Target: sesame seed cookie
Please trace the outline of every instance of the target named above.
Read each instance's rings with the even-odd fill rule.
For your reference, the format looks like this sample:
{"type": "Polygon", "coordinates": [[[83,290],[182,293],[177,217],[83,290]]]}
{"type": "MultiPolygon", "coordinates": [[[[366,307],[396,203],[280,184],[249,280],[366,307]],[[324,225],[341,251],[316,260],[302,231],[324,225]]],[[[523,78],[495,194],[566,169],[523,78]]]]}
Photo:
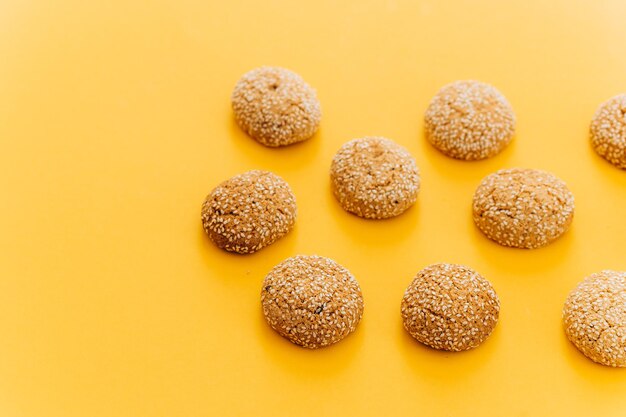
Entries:
{"type": "Polygon", "coordinates": [[[442,87],[432,100],[425,113],[425,126],[426,136],[430,143],[440,151],[450,157],[463,160],[478,160],[494,156],[503,150],[511,141],[514,135],[516,119],[512,107],[503,95],[494,87],[485,83],[470,80],[455,82],[442,87]]]}
{"type": "Polygon", "coordinates": [[[415,203],[420,187],[420,180],[419,171],[414,159],[407,150],[389,139],[381,137],[367,137],[359,139],[355,139],[344,144],[334,156],[331,166],[331,183],[333,194],[346,211],[368,219],[381,219],[393,217],[402,213],[415,203]]]}
{"type": "Polygon", "coordinates": [[[364,305],[360,286],[348,270],[330,259],[318,256],[297,255],[282,262],[273,268],[264,280],[261,294],[262,310],[269,325],[278,333],[295,344],[312,349],[328,346],[343,339],[355,330],[362,317],[364,305]]]}
{"type": "Polygon", "coordinates": [[[626,367],[626,272],[621,272],[607,270],[591,275],[581,282],[569,295],[565,303],[563,311],[563,321],[565,332],[569,340],[586,356],[595,362],[612,367],[626,367]]]}
{"type": "Polygon", "coordinates": [[[217,246],[228,251],[244,254],[255,252],[281,238],[293,229],[295,223],[297,212],[295,197],[289,185],[279,176],[270,172],[258,170],[252,170],[233,177],[220,184],[207,196],[202,205],[201,218],[204,230],[217,246]]]}
{"type": "Polygon", "coordinates": [[[590,134],[592,146],[598,154],[614,165],[622,169],[626,169],[626,94],[620,94],[601,104],[593,117],[590,128],[590,134]]]}
{"type": "Polygon", "coordinates": [[[401,312],[404,326],[411,336],[420,342],[436,349],[451,351],[464,351],[478,346],[491,334],[498,321],[500,306],[498,297],[490,283],[475,271],[465,266],[452,264],[436,264],[427,267],[420,271],[405,292],[401,305],[401,312]]]}
{"type": "Polygon", "coordinates": [[[498,171],[484,178],[475,192],[473,199],[473,219],[478,228],[490,239],[504,246],[531,249],[547,245],[562,235],[569,227],[573,219],[574,211],[574,197],[564,182],[550,173],[539,170],[516,168],[498,171]]]}
{"type": "Polygon", "coordinates": [[[231,99],[236,122],[248,134],[262,144],[269,147],[276,147],[288,145],[308,139],[317,131],[321,118],[321,108],[315,91],[297,74],[287,69],[276,67],[260,67],[245,73],[237,83],[232,94],[231,99]]]}

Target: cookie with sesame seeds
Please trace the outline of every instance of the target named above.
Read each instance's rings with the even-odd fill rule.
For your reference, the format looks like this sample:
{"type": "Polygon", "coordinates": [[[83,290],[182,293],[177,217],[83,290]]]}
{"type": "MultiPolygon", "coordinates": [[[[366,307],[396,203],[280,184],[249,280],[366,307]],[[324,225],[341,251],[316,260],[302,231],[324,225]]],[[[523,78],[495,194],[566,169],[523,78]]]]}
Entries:
{"type": "Polygon", "coordinates": [[[479,81],[468,80],[454,82],[441,88],[431,101],[425,113],[425,130],[428,141],[441,152],[450,157],[463,160],[478,160],[488,158],[501,152],[512,140],[515,130],[516,118],[511,106],[504,96],[493,86],[479,81]]]}
{"type": "Polygon", "coordinates": [[[352,140],[344,144],[335,155],[332,161],[330,173],[332,190],[334,195],[344,209],[349,212],[368,219],[384,219],[400,215],[415,203],[420,187],[420,180],[419,171],[414,159],[406,149],[387,138],[379,137],[367,137],[352,140]]]}
{"type": "Polygon", "coordinates": [[[324,257],[299,255],[288,259],[275,266],[264,279],[261,294],[261,303],[264,316],[269,325],[279,334],[293,343],[311,349],[321,348],[339,342],[354,331],[362,318],[364,306],[361,289],[357,281],[347,269],[330,259],[324,257]]]}
{"type": "Polygon", "coordinates": [[[563,181],[551,174],[540,170],[515,168],[498,171],[484,178],[474,193],[473,202],[473,219],[477,227],[490,239],[504,246],[530,249],[542,247],[555,240],[568,230],[574,216],[574,196],[563,181]]]}
{"type": "Polygon", "coordinates": [[[401,313],[404,327],[413,338],[426,345],[436,349],[451,351],[462,351],[475,348],[488,338],[496,326],[499,317],[500,305],[498,297],[491,284],[477,272],[465,266],[444,263],[431,265],[421,270],[407,288],[401,303],[401,313]]]}
{"type": "Polygon", "coordinates": [[[605,159],[617,167],[622,169],[626,169],[626,94],[620,94],[601,104],[592,118],[590,129],[590,136],[592,145],[596,152],[605,159]]]}
{"type": "Polygon", "coordinates": [[[287,69],[276,67],[263,66],[252,70],[243,75],[237,83],[232,93],[231,100],[236,122],[246,133],[259,142],[268,147],[276,147],[288,145],[309,139],[317,131],[321,118],[321,106],[314,89],[303,80],[301,76],[287,69]]]}
{"type": "Polygon", "coordinates": [[[626,272],[606,270],[593,274],[582,281],[569,295],[565,303],[563,311],[563,321],[564,329],[568,339],[586,356],[595,362],[612,367],[626,367],[626,272]]]}
{"type": "Polygon", "coordinates": [[[201,216],[203,228],[210,238],[216,245],[224,250],[244,254],[255,252],[273,243],[291,231],[295,223],[297,212],[295,196],[286,181],[277,175],[267,171],[253,170],[235,176],[219,184],[205,199],[202,205],[201,216]]]}

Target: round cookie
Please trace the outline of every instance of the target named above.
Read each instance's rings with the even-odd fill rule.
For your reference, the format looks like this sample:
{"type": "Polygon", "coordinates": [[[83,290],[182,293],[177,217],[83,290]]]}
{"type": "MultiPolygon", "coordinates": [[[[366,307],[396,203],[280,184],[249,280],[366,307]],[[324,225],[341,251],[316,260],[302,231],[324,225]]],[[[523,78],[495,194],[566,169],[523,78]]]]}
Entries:
{"type": "Polygon", "coordinates": [[[550,243],[567,231],[573,219],[574,211],[574,197],[564,182],[548,172],[539,170],[516,168],[498,171],[484,178],[475,192],[473,199],[473,219],[478,228],[490,239],[504,246],[530,249],[542,247],[550,243]]]}
{"type": "Polygon", "coordinates": [[[585,356],[598,363],[614,367],[626,367],[626,272],[621,272],[607,270],[591,275],[581,282],[569,295],[565,303],[563,311],[563,321],[565,332],[568,338],[585,356]]]}
{"type": "Polygon", "coordinates": [[[366,137],[359,139],[355,139],[344,144],[334,156],[331,166],[331,186],[334,195],[344,209],[349,212],[368,219],[381,219],[393,217],[402,213],[415,203],[420,187],[420,180],[419,171],[414,159],[407,150],[389,139],[381,137],[366,137]]]}
{"type": "Polygon", "coordinates": [[[405,292],[401,305],[401,311],[404,327],[416,340],[433,348],[450,351],[463,351],[476,347],[488,338],[497,324],[500,306],[498,297],[490,283],[475,271],[465,266],[452,264],[436,264],[427,267],[420,271],[405,292]]]}
{"type": "Polygon", "coordinates": [[[321,108],[315,91],[297,74],[287,69],[276,67],[260,67],[245,73],[237,83],[231,96],[232,106],[237,124],[247,133],[259,142],[269,147],[275,147],[288,145],[308,139],[317,131],[321,118],[321,108]]]}
{"type": "Polygon", "coordinates": [[[205,199],[202,206],[201,217],[204,230],[218,247],[230,251],[244,254],[255,252],[281,238],[293,229],[297,212],[295,197],[289,185],[279,176],[270,172],[258,170],[252,170],[233,177],[218,185],[205,199]]]}
{"type": "Polygon", "coordinates": [[[590,128],[590,134],[592,146],[598,154],[614,165],[622,169],[626,169],[626,94],[620,94],[601,104],[593,117],[590,128]]]}
{"type": "Polygon", "coordinates": [[[298,255],[282,262],[273,268],[264,280],[261,295],[263,313],[268,324],[278,333],[295,344],[312,349],[328,346],[343,339],[355,330],[362,317],[364,304],[360,286],[348,270],[330,259],[318,256],[308,256],[298,255]]]}
{"type": "Polygon", "coordinates": [[[455,82],[442,87],[430,102],[425,114],[425,126],[426,136],[430,143],[440,151],[450,157],[463,160],[478,160],[494,156],[503,150],[510,142],[514,135],[516,119],[512,107],[503,95],[494,87],[485,83],[470,80],[455,82]]]}

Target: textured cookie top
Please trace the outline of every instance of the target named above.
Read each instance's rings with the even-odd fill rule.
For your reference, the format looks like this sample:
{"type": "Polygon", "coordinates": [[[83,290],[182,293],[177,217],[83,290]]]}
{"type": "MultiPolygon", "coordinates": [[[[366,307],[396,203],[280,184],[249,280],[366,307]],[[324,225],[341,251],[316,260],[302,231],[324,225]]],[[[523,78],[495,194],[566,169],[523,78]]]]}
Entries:
{"type": "Polygon", "coordinates": [[[486,177],[477,188],[473,200],[473,216],[475,224],[487,237],[502,245],[517,248],[536,248],[544,246],[556,239],[568,229],[572,221],[574,212],[574,197],[564,182],[548,172],[538,170],[514,168],[497,172],[486,177]]]}
{"type": "Polygon", "coordinates": [[[315,92],[299,75],[287,69],[275,67],[261,67],[252,70],[242,76],[235,86],[231,99],[236,121],[240,127],[252,137],[266,146],[275,147],[287,145],[308,139],[317,131],[321,118],[321,108],[315,92]]]}
{"type": "Polygon", "coordinates": [[[396,216],[402,213],[416,201],[420,186],[419,170],[414,159],[407,150],[389,139],[378,137],[367,137],[359,139],[355,139],[344,144],[334,156],[331,166],[331,184],[334,195],[345,210],[365,218],[380,219],[396,216]]]}
{"type": "Polygon", "coordinates": [[[597,363],[615,367],[626,367],[626,272],[621,272],[607,270],[591,275],[581,282],[569,295],[565,303],[563,313],[563,321],[566,334],[569,340],[585,355],[597,363]]]}
{"type": "Polygon", "coordinates": [[[266,320],[275,331],[295,344],[309,348],[319,348],[338,342],[355,330],[363,315],[363,298],[359,284],[347,269],[330,259],[318,256],[308,256],[298,255],[284,261],[273,268],[264,280],[261,295],[262,308],[266,320]]]}
{"type": "Polygon", "coordinates": [[[436,264],[427,267],[420,271],[405,292],[401,305],[401,312],[405,329],[418,341],[434,348],[451,351],[462,351],[476,347],[488,337],[495,327],[499,316],[499,300],[491,284],[475,271],[465,266],[452,264],[436,264]]]}
{"type": "Polygon", "coordinates": [[[626,169],[626,94],[621,94],[616,96],[601,104],[593,117],[590,128],[590,134],[592,145],[597,153],[616,166],[622,169],[626,169]]]}
{"type": "Polygon", "coordinates": [[[495,88],[487,83],[471,81],[459,81],[446,85],[434,96],[426,111],[425,118],[425,127],[427,139],[438,149],[443,153],[451,157],[464,160],[477,160],[490,157],[500,152],[509,144],[513,137],[515,129],[515,115],[511,106],[502,94],[495,88]]]}
{"type": "Polygon", "coordinates": [[[233,177],[217,186],[206,198],[202,205],[201,218],[204,230],[219,248],[240,253],[252,253],[274,242],[292,230],[295,222],[297,213],[295,197],[288,184],[280,177],[270,172],[257,170],[253,170],[233,177]]]}

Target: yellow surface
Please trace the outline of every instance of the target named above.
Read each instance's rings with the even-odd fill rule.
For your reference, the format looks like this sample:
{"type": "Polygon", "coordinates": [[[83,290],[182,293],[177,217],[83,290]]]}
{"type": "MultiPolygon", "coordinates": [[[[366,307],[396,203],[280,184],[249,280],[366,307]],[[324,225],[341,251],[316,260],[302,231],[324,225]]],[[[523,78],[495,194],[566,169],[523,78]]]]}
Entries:
{"type": "Polygon", "coordinates": [[[2,1],[0,8],[0,413],[3,417],[192,416],[356,416],[407,415],[430,416],[626,416],[626,372],[593,364],[567,343],[560,326],[561,305],[570,289],[587,274],[606,268],[626,270],[626,174],[593,154],[587,139],[588,123],[599,102],[626,90],[625,3],[621,1],[390,1],[162,1],[152,2],[59,0],[51,1],[2,1]],[[272,332],[261,317],[259,295],[262,278],[274,264],[295,253],[328,255],[350,269],[361,283],[366,303],[364,318],[356,333],[332,348],[312,352],[293,346],[272,332]],[[458,355],[432,351],[413,341],[402,329],[398,307],[404,290],[419,268],[442,261],[469,264],[493,282],[502,302],[501,319],[493,336],[481,348],[458,355]],[[566,180],[577,198],[575,221],[566,236],[547,248],[531,251],[505,249],[485,239],[472,224],[470,204],[473,192],[483,175],[512,165],[546,169],[566,180]],[[200,230],[199,211],[202,198],[220,181],[252,167],[276,171],[292,185],[300,205],[296,230],[276,244],[252,256],[237,256],[217,250],[200,230]],[[342,211],[329,192],[328,169],[333,154],[345,140],[373,134],[391,137],[412,151],[422,171],[422,189],[417,205],[404,215],[389,221],[365,221],[342,211]],[[446,82],[470,77],[493,83],[509,98],[519,118],[516,141],[499,156],[484,162],[464,163],[446,158],[426,144],[422,116],[431,96],[446,82]],[[243,72],[264,63],[293,68],[317,89],[324,110],[321,130],[312,140],[286,149],[266,149],[244,135],[234,124],[228,99],[233,85],[243,72]]]}

